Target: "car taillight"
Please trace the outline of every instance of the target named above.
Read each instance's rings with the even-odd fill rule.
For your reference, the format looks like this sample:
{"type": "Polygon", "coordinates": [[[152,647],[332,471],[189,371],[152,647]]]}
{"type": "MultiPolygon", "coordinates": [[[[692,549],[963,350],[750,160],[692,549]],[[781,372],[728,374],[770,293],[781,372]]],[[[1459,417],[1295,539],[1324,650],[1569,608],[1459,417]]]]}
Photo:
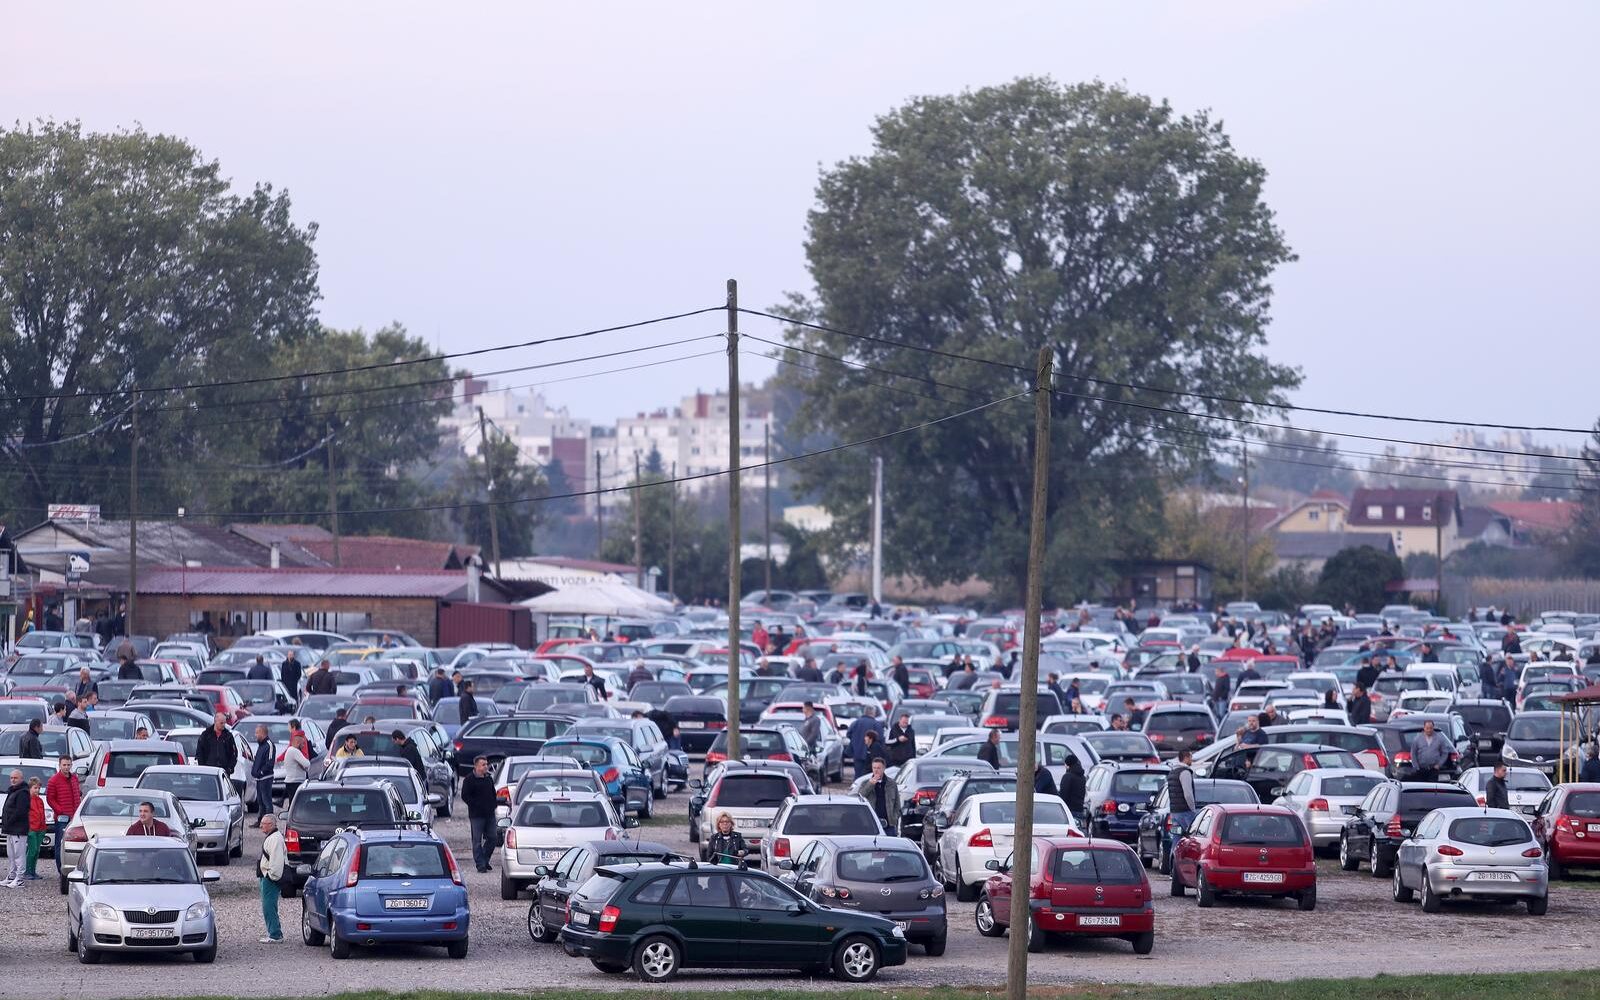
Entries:
{"type": "Polygon", "coordinates": [[[1307,769],[1313,769],[1317,767],[1317,763],[1312,754],[1308,753],[1303,754],[1303,767],[1307,769]]]}
{"type": "Polygon", "coordinates": [[[1165,735],[1161,733],[1146,733],[1147,737],[1153,742],[1160,743],[1165,741],[1165,735]]]}
{"type": "Polygon", "coordinates": [[[1324,798],[1317,798],[1310,801],[1307,807],[1309,811],[1316,811],[1327,812],[1331,811],[1328,801],[1324,798]]]}
{"type": "Polygon", "coordinates": [[[1409,751],[1400,751],[1395,753],[1394,758],[1394,762],[1397,764],[1410,762],[1412,758],[1409,751]]]}
{"type": "Polygon", "coordinates": [[[1448,755],[1448,761],[1452,763],[1456,763],[1460,761],[1460,754],[1456,752],[1453,752],[1448,755]]]}
{"type": "Polygon", "coordinates": [[[722,720],[712,720],[706,722],[706,728],[718,730],[726,729],[727,725],[727,722],[722,720]]]}
{"type": "Polygon", "coordinates": [[[1145,758],[1145,762],[1151,764],[1159,764],[1160,760],[1159,756],[1154,756],[1145,758]]]}
{"type": "Polygon", "coordinates": [[[993,715],[984,719],[982,726],[992,728],[1003,728],[1007,726],[1008,722],[1005,716],[997,715],[993,715]]]}
{"type": "Polygon", "coordinates": [[[1211,741],[1214,737],[1213,734],[1202,732],[1195,737],[1196,741],[1202,743],[1211,741]]]}
{"type": "Polygon", "coordinates": [[[1438,847],[1438,852],[1441,856],[1456,857],[1463,856],[1464,852],[1460,849],[1448,844],[1438,847]]]}
{"type": "Polygon", "coordinates": [[[497,789],[496,794],[497,799],[509,803],[510,797],[510,787],[502,787],[497,789]]]}
{"type": "Polygon", "coordinates": [[[506,834],[504,844],[505,849],[514,850],[517,848],[517,840],[514,827],[508,827],[506,834]]]}
{"type": "Polygon", "coordinates": [[[1543,852],[1541,848],[1537,847],[1533,847],[1523,851],[1522,856],[1526,858],[1539,858],[1543,856],[1543,852]]]}
{"type": "Polygon", "coordinates": [[[727,754],[719,751],[709,751],[705,757],[705,763],[710,764],[724,761],[728,759],[727,754]]]}
{"type": "Polygon", "coordinates": [[[356,885],[358,881],[361,858],[361,845],[357,844],[353,853],[349,869],[347,873],[346,886],[351,887],[356,885]]]}
{"type": "Polygon", "coordinates": [[[784,753],[776,753],[769,756],[768,760],[788,762],[793,762],[792,754],[784,753]]]}
{"type": "Polygon", "coordinates": [[[1557,832],[1569,833],[1573,833],[1573,823],[1569,817],[1563,815],[1558,817],[1555,823],[1555,828],[1557,832]]]}
{"type": "Polygon", "coordinates": [[[618,781],[620,777],[620,773],[617,768],[613,767],[603,772],[601,776],[604,783],[609,784],[618,781]]]}
{"type": "Polygon", "coordinates": [[[981,829],[973,834],[969,839],[968,844],[969,847],[993,847],[992,831],[987,827],[981,829]]]}
{"type": "Polygon", "coordinates": [[[1377,692],[1370,692],[1368,695],[1369,700],[1375,702],[1384,700],[1382,695],[1377,692]]]}
{"type": "Polygon", "coordinates": [[[453,744],[454,749],[459,753],[464,749],[463,741],[458,739],[453,744]]]}
{"type": "Polygon", "coordinates": [[[1102,806],[1102,811],[1107,814],[1113,814],[1117,812],[1117,804],[1115,801],[1107,799],[1102,806]]]}
{"type": "Polygon", "coordinates": [[[1399,815],[1396,814],[1391,816],[1386,828],[1386,833],[1389,838],[1394,839],[1400,839],[1403,835],[1401,821],[1399,815]]]}
{"type": "Polygon", "coordinates": [[[937,798],[938,790],[932,789],[923,789],[917,791],[913,797],[914,803],[924,803],[933,801],[937,798]]]}
{"type": "Polygon", "coordinates": [[[822,886],[819,891],[827,898],[838,898],[849,899],[851,895],[849,889],[844,887],[822,886]]]}
{"type": "Polygon", "coordinates": [[[616,828],[609,827],[605,830],[604,837],[605,840],[618,840],[619,838],[616,828]]]}
{"type": "Polygon", "coordinates": [[[1390,762],[1388,756],[1380,749],[1367,752],[1375,754],[1379,769],[1386,769],[1390,762]]]}
{"type": "Polygon", "coordinates": [[[111,755],[107,754],[102,760],[102,764],[97,777],[97,783],[99,787],[105,787],[109,763],[111,755]]]}
{"type": "Polygon", "coordinates": [[[64,833],[64,841],[75,842],[87,842],[88,836],[85,828],[80,825],[68,827],[64,833]]]}
{"type": "Polygon", "coordinates": [[[186,764],[186,758],[184,752],[180,750],[177,756],[177,762],[180,766],[186,764]]]}
{"type": "Polygon", "coordinates": [[[286,850],[297,852],[300,850],[300,836],[297,830],[290,828],[284,833],[284,838],[286,850]]]}
{"type": "Polygon", "coordinates": [[[448,863],[451,879],[454,884],[462,885],[463,883],[459,868],[452,852],[446,847],[444,850],[448,863]]]}
{"type": "Polygon", "coordinates": [[[1481,794],[1476,797],[1477,804],[1481,806],[1486,806],[1486,796],[1481,794]]]}
{"type": "Polygon", "coordinates": [[[789,857],[791,847],[789,839],[780,837],[775,839],[773,845],[773,855],[780,858],[789,857]]]}
{"type": "Polygon", "coordinates": [[[613,932],[620,917],[620,909],[613,905],[606,905],[599,916],[598,929],[602,932],[613,932]]]}

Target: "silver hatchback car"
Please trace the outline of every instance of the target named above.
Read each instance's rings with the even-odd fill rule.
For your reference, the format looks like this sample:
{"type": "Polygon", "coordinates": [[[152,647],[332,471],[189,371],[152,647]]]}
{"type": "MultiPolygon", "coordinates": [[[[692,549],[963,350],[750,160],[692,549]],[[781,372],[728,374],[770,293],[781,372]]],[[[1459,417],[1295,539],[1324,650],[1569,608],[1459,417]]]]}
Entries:
{"type": "Polygon", "coordinates": [[[199,872],[185,842],[169,837],[108,836],[95,839],[86,849],[81,863],[66,876],[70,885],[67,904],[67,943],[84,965],[99,962],[103,952],[189,952],[200,963],[214,962],[217,951],[216,925],[206,885],[221,879],[216,871],[199,872]]]}
{"type": "Polygon", "coordinates": [[[1423,911],[1439,912],[1445,899],[1524,899],[1530,915],[1544,915],[1548,905],[1548,871],[1543,852],[1525,818],[1511,810],[1465,807],[1451,807],[1432,810],[1419,824],[1414,835],[1401,843],[1393,875],[1393,896],[1396,902],[1408,902],[1420,891],[1423,911]]]}

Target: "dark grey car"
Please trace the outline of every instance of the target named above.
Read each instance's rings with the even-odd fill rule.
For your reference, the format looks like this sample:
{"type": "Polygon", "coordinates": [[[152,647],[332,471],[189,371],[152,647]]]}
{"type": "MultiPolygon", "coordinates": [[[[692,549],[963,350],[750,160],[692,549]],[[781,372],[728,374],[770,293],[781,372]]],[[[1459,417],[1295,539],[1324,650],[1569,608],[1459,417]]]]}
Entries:
{"type": "Polygon", "coordinates": [[[936,880],[918,844],[901,837],[841,836],[818,838],[803,848],[795,859],[779,861],[779,878],[824,907],[879,915],[895,921],[910,942],[923,945],[929,956],[940,956],[945,952],[947,929],[944,887],[936,880]]]}

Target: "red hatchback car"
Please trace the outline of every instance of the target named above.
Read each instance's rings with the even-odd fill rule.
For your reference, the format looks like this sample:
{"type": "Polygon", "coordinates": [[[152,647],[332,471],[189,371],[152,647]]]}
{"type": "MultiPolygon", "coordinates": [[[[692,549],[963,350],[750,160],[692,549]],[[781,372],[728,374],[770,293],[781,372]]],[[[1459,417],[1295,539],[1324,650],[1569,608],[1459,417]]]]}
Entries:
{"type": "Polygon", "coordinates": [[[1316,902],[1316,871],[1311,837],[1299,817],[1285,807],[1256,804],[1213,804],[1200,810],[1175,847],[1171,894],[1181,897],[1189,886],[1196,889],[1199,906],[1210,907],[1222,892],[1297,899],[1300,910],[1314,910],[1316,902]]]}
{"type": "Polygon", "coordinates": [[[1549,879],[1554,880],[1563,878],[1569,868],[1600,868],[1600,783],[1563,783],[1552,788],[1538,806],[1532,824],[1536,839],[1545,850],[1549,879]]]}
{"type": "MultiPolygon", "coordinates": [[[[1150,954],[1154,943],[1154,913],[1151,889],[1143,866],[1129,846],[1113,839],[1035,838],[1029,897],[1031,918],[1028,929],[1028,950],[1041,952],[1052,934],[1118,937],[1129,941],[1137,954],[1150,954]]],[[[1008,930],[1013,885],[1009,857],[1005,866],[994,860],[987,863],[996,873],[988,878],[978,900],[974,918],[981,935],[998,938],[1008,930]]]]}

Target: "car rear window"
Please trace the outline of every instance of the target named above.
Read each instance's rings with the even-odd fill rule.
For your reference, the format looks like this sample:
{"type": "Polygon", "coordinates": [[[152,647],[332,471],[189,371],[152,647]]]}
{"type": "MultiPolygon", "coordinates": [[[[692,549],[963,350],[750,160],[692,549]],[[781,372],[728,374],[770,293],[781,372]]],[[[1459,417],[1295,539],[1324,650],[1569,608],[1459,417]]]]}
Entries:
{"type": "Polygon", "coordinates": [[[349,822],[354,823],[363,822],[384,823],[394,821],[386,797],[378,789],[343,788],[335,790],[303,790],[297,793],[292,805],[290,822],[324,825],[349,822]]]}
{"type": "Polygon", "coordinates": [[[522,692],[517,704],[518,711],[539,711],[556,704],[569,703],[580,703],[588,700],[584,686],[572,685],[558,687],[552,685],[531,687],[522,692]]]}
{"type": "Polygon", "coordinates": [[[1212,730],[1214,723],[1209,714],[1197,712],[1164,712],[1151,715],[1145,720],[1145,729],[1164,732],[1174,732],[1191,729],[1212,730]]]}
{"type": "Polygon", "coordinates": [[[840,880],[874,883],[895,883],[921,880],[930,877],[926,862],[920,852],[909,851],[867,850],[841,852],[836,865],[836,875],[840,880]]]}
{"type": "Polygon", "coordinates": [[[521,827],[562,828],[595,828],[609,826],[609,820],[603,807],[597,802],[529,802],[522,803],[515,825],[521,827]]]}
{"type": "Polygon", "coordinates": [[[219,781],[214,775],[206,773],[168,772],[157,772],[143,775],[138,787],[158,789],[170,792],[176,797],[185,801],[221,801],[223,796],[219,781]]]}
{"type": "Polygon", "coordinates": [[[1380,677],[1374,683],[1373,690],[1386,694],[1391,694],[1403,691],[1424,690],[1428,689],[1430,685],[1425,677],[1417,676],[1401,676],[1397,677],[1380,677]]]}
{"type": "Polygon", "coordinates": [[[118,778],[138,778],[148,766],[179,764],[178,754],[173,752],[149,751],[120,751],[107,754],[105,774],[109,777],[118,778]]]}
{"type": "Polygon", "coordinates": [[[1293,816],[1271,813],[1245,813],[1227,816],[1221,832],[1221,839],[1224,844],[1279,846],[1301,845],[1304,841],[1304,832],[1298,820],[1293,816]]]}
{"type": "MultiPolygon", "coordinates": [[[[1007,715],[1019,715],[1021,708],[1021,693],[1001,693],[996,695],[992,714],[1007,715]]],[[[1056,696],[1048,692],[1040,692],[1037,699],[1038,705],[1037,711],[1040,717],[1064,713],[1056,696]]]]}
{"type": "Polygon", "coordinates": [[[1016,781],[1014,777],[982,777],[969,780],[962,788],[961,799],[980,794],[1013,792],[1016,787],[1016,781]]]}
{"type": "Polygon", "coordinates": [[[1084,735],[1084,740],[1102,756],[1110,754],[1148,754],[1151,749],[1149,738],[1140,733],[1112,733],[1103,731],[1084,735]]]}
{"type": "Polygon", "coordinates": [[[803,836],[827,835],[831,836],[878,835],[881,829],[870,808],[864,803],[840,803],[836,804],[809,804],[796,806],[788,815],[784,828],[786,833],[803,836]]]}
{"type": "MultiPolygon", "coordinates": [[[[787,752],[781,735],[774,732],[762,732],[756,731],[743,733],[741,737],[741,751],[745,757],[787,752]]],[[[712,749],[720,752],[726,750],[727,740],[726,731],[718,734],[712,749]]]]}
{"type": "Polygon", "coordinates": [[[1376,785],[1385,779],[1380,775],[1362,776],[1327,776],[1322,779],[1320,785],[1320,794],[1325,796],[1344,797],[1363,797],[1376,785]]]}
{"type": "Polygon", "coordinates": [[[727,807],[734,808],[777,808],[793,791],[791,783],[786,777],[775,775],[725,775],[717,785],[714,803],[708,803],[707,808],[727,807]]]}
{"type": "MultiPolygon", "coordinates": [[[[1014,823],[1016,816],[1016,802],[988,802],[979,805],[980,820],[985,823],[1004,824],[1014,823]]],[[[1034,819],[1036,823],[1065,825],[1069,822],[1063,805],[1060,801],[1036,800],[1034,804],[1034,819]]]]}
{"type": "Polygon", "coordinates": [[[1600,792],[1590,791],[1574,792],[1568,797],[1563,808],[1563,814],[1586,818],[1600,818],[1600,792]]]}
{"type": "Polygon", "coordinates": [[[359,715],[363,718],[370,715],[380,720],[391,719],[411,719],[416,717],[415,706],[409,703],[401,704],[387,703],[357,702],[351,711],[351,715],[359,715]]]}
{"type": "Polygon", "coordinates": [[[1244,782],[1226,781],[1219,781],[1206,784],[1197,783],[1196,797],[1200,805],[1219,803],[1226,804],[1235,803],[1250,803],[1259,801],[1259,797],[1251,786],[1244,782]]]}
{"type": "Polygon", "coordinates": [[[1468,728],[1474,733],[1485,732],[1504,732],[1512,720],[1512,713],[1503,706],[1457,705],[1454,709],[1455,713],[1461,716],[1468,728]]]}
{"type": "MultiPolygon", "coordinates": [[[[597,872],[581,885],[576,894],[589,901],[598,902],[608,900],[624,885],[626,880],[601,872],[597,872]]],[[[666,880],[659,880],[659,884],[665,884],[666,880]]]]}
{"type": "Polygon", "coordinates": [[[1449,827],[1449,839],[1462,843],[1491,847],[1497,847],[1523,843],[1532,839],[1531,827],[1522,820],[1503,817],[1477,816],[1454,820],[1449,827]]]}
{"type": "Polygon", "coordinates": [[[1113,775],[1110,790],[1115,794],[1138,794],[1147,796],[1160,791],[1167,779],[1165,772],[1120,772],[1113,775]]]}
{"type": "Polygon", "coordinates": [[[1476,805],[1476,799],[1466,790],[1410,790],[1402,789],[1399,801],[1400,810],[1408,813],[1432,811],[1433,809],[1476,805]]]}
{"type": "Polygon", "coordinates": [[[449,866],[444,856],[444,848],[439,844],[421,842],[417,843],[364,843],[361,855],[360,877],[385,878],[443,878],[449,875],[449,866]]]}
{"type": "Polygon", "coordinates": [[[1135,861],[1132,853],[1125,849],[1067,849],[1056,851],[1050,878],[1057,882],[1088,884],[1138,884],[1144,881],[1142,866],[1135,861]]]}
{"type": "Polygon", "coordinates": [[[562,743],[553,746],[547,743],[545,749],[552,753],[570,757],[585,765],[591,766],[611,763],[611,752],[609,748],[602,745],[588,744],[562,743]]]}

